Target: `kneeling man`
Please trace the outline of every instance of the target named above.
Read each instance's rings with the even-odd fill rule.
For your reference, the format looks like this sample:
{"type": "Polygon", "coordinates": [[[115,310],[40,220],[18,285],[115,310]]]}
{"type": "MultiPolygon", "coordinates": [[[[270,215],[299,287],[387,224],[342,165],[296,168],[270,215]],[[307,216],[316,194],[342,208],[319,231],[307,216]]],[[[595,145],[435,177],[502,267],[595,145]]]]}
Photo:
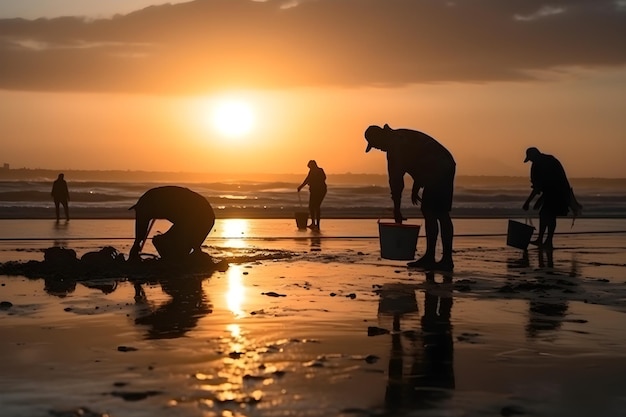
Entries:
{"type": "Polygon", "coordinates": [[[175,186],[163,186],[150,189],[139,198],[138,202],[128,210],[134,209],[136,213],[135,240],[129,255],[129,260],[139,260],[139,253],[146,241],[150,230],[151,222],[157,219],[166,219],[173,224],[166,233],[154,236],[152,242],[163,260],[180,260],[192,254],[201,254],[201,245],[212,228],[215,222],[215,214],[210,204],[205,197],[187,188],[175,186]]]}

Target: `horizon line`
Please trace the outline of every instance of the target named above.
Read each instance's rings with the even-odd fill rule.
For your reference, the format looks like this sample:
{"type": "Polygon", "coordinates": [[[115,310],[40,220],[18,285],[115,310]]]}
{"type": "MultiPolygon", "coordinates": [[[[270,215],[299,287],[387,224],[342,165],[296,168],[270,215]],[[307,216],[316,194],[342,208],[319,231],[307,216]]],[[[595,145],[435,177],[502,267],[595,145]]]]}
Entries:
{"type": "MultiPolygon", "coordinates": [[[[267,172],[234,173],[195,171],[165,171],[140,169],[136,170],[126,169],[86,169],[70,168],[66,169],[46,168],[32,168],[26,167],[14,168],[8,167],[6,163],[5,166],[0,165],[0,172],[33,171],[67,172],[98,173],[133,173],[182,175],[180,174],[195,175],[218,176],[256,176],[260,175],[267,176],[301,176],[301,173],[275,173],[267,172]]],[[[486,174],[458,174],[456,178],[478,177],[501,178],[528,178],[524,175],[486,174]]],[[[365,173],[345,172],[343,173],[327,173],[328,176],[375,176],[386,177],[388,173],[365,173]]],[[[618,180],[626,180],[626,177],[581,176],[573,176],[569,179],[595,179],[618,180]]]]}

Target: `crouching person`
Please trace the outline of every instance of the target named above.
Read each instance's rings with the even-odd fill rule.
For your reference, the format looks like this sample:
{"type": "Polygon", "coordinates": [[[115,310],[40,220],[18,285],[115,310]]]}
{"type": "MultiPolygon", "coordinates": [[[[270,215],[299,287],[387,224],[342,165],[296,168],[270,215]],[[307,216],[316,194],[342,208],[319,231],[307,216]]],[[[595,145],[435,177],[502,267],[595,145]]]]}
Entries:
{"type": "Polygon", "coordinates": [[[215,214],[210,204],[205,197],[187,188],[175,186],[164,186],[150,189],[140,197],[136,204],[128,210],[135,210],[135,239],[129,255],[129,260],[140,260],[139,254],[148,237],[152,222],[157,219],[165,219],[171,222],[172,226],[164,233],[153,237],[153,244],[163,260],[182,260],[191,255],[201,253],[201,245],[211,230],[215,222],[215,214]]]}

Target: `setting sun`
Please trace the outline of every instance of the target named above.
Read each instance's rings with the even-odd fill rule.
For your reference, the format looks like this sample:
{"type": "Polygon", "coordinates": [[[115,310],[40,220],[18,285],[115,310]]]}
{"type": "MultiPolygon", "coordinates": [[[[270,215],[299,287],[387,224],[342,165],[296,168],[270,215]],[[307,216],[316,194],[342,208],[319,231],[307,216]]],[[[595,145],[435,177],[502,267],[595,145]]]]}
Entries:
{"type": "Polygon", "coordinates": [[[245,101],[233,99],[228,99],[219,101],[214,105],[211,116],[212,126],[222,135],[233,138],[241,137],[251,132],[255,121],[255,116],[252,107],[245,101]]]}

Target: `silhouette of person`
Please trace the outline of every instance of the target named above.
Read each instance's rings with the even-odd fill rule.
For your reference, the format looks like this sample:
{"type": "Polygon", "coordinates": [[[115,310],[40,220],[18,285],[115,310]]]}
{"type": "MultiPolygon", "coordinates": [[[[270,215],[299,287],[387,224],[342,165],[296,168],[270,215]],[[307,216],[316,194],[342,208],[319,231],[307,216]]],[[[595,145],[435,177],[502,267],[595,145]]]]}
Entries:
{"type": "Polygon", "coordinates": [[[567,215],[569,210],[571,188],[564,169],[559,160],[551,155],[541,153],[536,147],[531,147],[526,150],[526,156],[524,163],[531,161],[530,179],[532,190],[523,206],[523,210],[527,211],[531,202],[536,196],[541,195],[532,208],[539,209],[539,217],[540,221],[537,239],[529,243],[547,249],[553,248],[553,238],[557,223],[557,217],[567,215]],[[545,240],[543,235],[547,232],[545,240]]]}
{"type": "MultiPolygon", "coordinates": [[[[455,380],[453,364],[453,341],[451,319],[451,311],[453,304],[453,300],[451,291],[440,290],[427,288],[424,294],[424,314],[421,321],[423,340],[423,360],[414,364],[412,371],[415,386],[420,388],[425,402],[441,400],[450,397],[450,390],[455,389],[455,380]]],[[[452,280],[444,278],[444,282],[452,280]]]]}
{"type": "Polygon", "coordinates": [[[421,258],[408,264],[411,267],[452,271],[454,267],[452,255],[453,225],[450,215],[452,204],[456,164],[450,152],[432,137],[422,132],[408,129],[392,129],[386,123],[383,128],[376,126],[369,126],[365,132],[365,137],[368,142],[366,153],[372,148],[376,148],[387,153],[389,183],[394,207],[394,218],[397,224],[405,220],[401,212],[401,200],[404,187],[404,176],[407,172],[414,180],[411,196],[412,203],[416,205],[421,201],[421,209],[424,219],[427,244],[426,251],[421,258]],[[435,262],[435,249],[440,229],[441,229],[442,257],[439,262],[435,262]],[[421,198],[419,192],[423,187],[421,198]]]}
{"type": "Polygon", "coordinates": [[[323,169],[317,165],[316,160],[310,160],[307,165],[309,169],[309,172],[302,184],[297,187],[298,193],[304,186],[309,185],[310,196],[309,197],[309,210],[311,219],[311,223],[308,227],[320,230],[321,206],[327,192],[326,175],[323,169]]]}
{"type": "Polygon", "coordinates": [[[169,339],[182,337],[189,331],[195,328],[201,318],[212,313],[213,308],[203,289],[202,284],[206,277],[199,277],[195,276],[189,277],[175,276],[171,278],[159,280],[163,292],[171,296],[170,300],[156,308],[150,307],[144,291],[139,284],[135,284],[137,306],[140,307],[139,316],[135,318],[135,324],[149,327],[145,339],[169,339]]]}
{"type": "Polygon", "coordinates": [[[153,238],[153,244],[163,260],[182,260],[191,254],[201,254],[201,245],[215,223],[215,214],[208,200],[199,194],[187,188],[175,186],[163,186],[150,189],[139,198],[138,202],[128,210],[135,210],[136,215],[135,232],[135,239],[129,255],[129,260],[138,260],[140,251],[147,239],[152,222],[156,219],[167,219],[172,225],[166,233],[158,235],[153,238]]]}
{"type": "Polygon", "coordinates": [[[60,219],[60,213],[59,206],[62,205],[63,207],[65,216],[67,221],[70,221],[68,203],[70,199],[69,194],[67,183],[64,179],[64,174],[60,173],[57,178],[53,183],[51,194],[53,198],[55,206],[56,217],[57,223],[60,219]]]}
{"type": "Polygon", "coordinates": [[[385,407],[394,413],[406,409],[433,409],[437,402],[448,399],[451,395],[451,390],[455,389],[455,382],[453,354],[454,347],[451,320],[451,310],[453,305],[451,277],[444,276],[443,284],[436,284],[434,274],[430,270],[426,275],[426,286],[424,294],[424,314],[419,320],[421,331],[401,331],[400,320],[412,320],[412,316],[418,312],[416,296],[413,288],[407,285],[388,285],[382,289],[379,304],[379,314],[391,315],[393,319],[393,330],[391,334],[391,349],[388,368],[388,378],[385,394],[385,407]]]}

